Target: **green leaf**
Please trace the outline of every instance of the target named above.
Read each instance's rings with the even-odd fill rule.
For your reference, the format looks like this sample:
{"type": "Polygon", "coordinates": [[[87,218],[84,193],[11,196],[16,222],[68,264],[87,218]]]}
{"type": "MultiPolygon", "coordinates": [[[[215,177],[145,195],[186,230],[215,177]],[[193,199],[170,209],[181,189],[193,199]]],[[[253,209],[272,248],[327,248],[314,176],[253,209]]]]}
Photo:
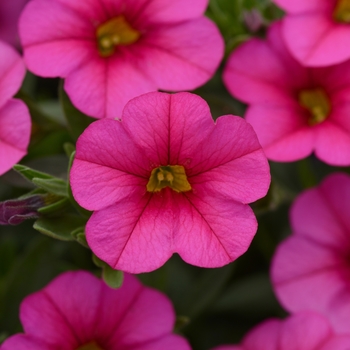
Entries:
{"type": "Polygon", "coordinates": [[[114,289],[120,288],[122,285],[124,277],[124,275],[122,271],[112,269],[109,265],[106,264],[103,268],[102,278],[108,286],[114,289]]]}
{"type": "Polygon", "coordinates": [[[63,88],[63,81],[61,81],[59,88],[59,96],[62,107],[64,112],[68,127],[70,133],[74,140],[77,140],[81,134],[91,122],[97,120],[87,116],[74,107],[68,96],[65,92],[63,88]]]}
{"type": "Polygon", "coordinates": [[[25,178],[30,181],[32,182],[33,178],[46,179],[54,179],[55,177],[46,173],[45,173],[35,170],[23,165],[18,164],[13,166],[13,169],[20,174],[25,178]]]}
{"type": "Polygon", "coordinates": [[[65,241],[70,241],[74,240],[74,236],[72,236],[72,232],[78,228],[86,224],[86,220],[79,216],[72,214],[65,214],[58,217],[52,218],[41,218],[35,221],[33,227],[38,231],[53,238],[65,241]]]}
{"type": "Polygon", "coordinates": [[[55,194],[55,195],[63,197],[68,197],[68,185],[64,180],[56,178],[46,179],[39,178],[33,177],[32,181],[36,186],[45,190],[49,193],[55,194]]]}
{"type": "Polygon", "coordinates": [[[83,226],[78,228],[71,233],[74,238],[75,238],[77,242],[84,246],[85,248],[89,248],[89,246],[86,239],[85,230],[85,226],[83,226]]]}
{"type": "Polygon", "coordinates": [[[46,215],[51,214],[56,214],[60,212],[67,207],[68,207],[69,201],[67,198],[63,198],[58,200],[58,199],[54,202],[45,206],[42,207],[37,210],[40,214],[46,215]]]}
{"type": "Polygon", "coordinates": [[[65,152],[69,159],[70,158],[71,158],[72,153],[75,152],[75,145],[69,142],[66,142],[63,146],[65,152]]]}

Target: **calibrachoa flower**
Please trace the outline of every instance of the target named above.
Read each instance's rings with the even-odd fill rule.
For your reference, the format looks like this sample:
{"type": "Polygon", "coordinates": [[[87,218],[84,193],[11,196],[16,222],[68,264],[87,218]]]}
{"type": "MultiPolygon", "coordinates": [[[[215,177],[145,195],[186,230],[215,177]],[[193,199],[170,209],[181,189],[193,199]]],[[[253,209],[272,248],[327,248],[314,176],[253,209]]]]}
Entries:
{"type": "Polygon", "coordinates": [[[5,173],[27,153],[27,148],[29,143],[31,128],[31,122],[28,109],[23,102],[12,97],[19,89],[22,83],[25,73],[25,67],[21,58],[17,52],[7,44],[0,41],[0,131],[0,175],[5,173]]]}
{"type": "Polygon", "coordinates": [[[17,29],[19,16],[23,8],[28,1],[29,0],[12,0],[10,1],[0,1],[0,40],[3,40],[14,46],[18,46],[19,44],[18,30],[17,29]]]}
{"type": "Polygon", "coordinates": [[[293,312],[305,309],[315,310],[327,315],[337,330],[349,332],[350,318],[350,219],[349,211],[350,205],[350,178],[348,174],[336,173],[329,176],[317,187],[306,191],[297,198],[291,209],[291,222],[293,234],[280,244],[273,259],[271,275],[275,291],[281,302],[288,310],[293,312]]]}
{"type": "Polygon", "coordinates": [[[20,21],[20,32],[26,64],[31,71],[40,76],[66,78],[64,87],[75,106],[87,114],[97,118],[108,117],[120,117],[124,105],[132,98],[147,92],[159,89],[166,90],[191,90],[206,82],[213,75],[221,60],[224,48],[223,40],[216,26],[203,15],[209,0],[113,0],[93,0],[89,1],[73,0],[33,0],[26,6],[20,21]]]}
{"type": "Polygon", "coordinates": [[[25,333],[12,336],[2,344],[1,350],[128,350],[191,350],[188,342],[183,338],[172,333],[175,321],[175,316],[173,308],[167,297],[159,292],[148,287],[144,287],[134,276],[126,275],[122,287],[118,289],[112,289],[88,272],[77,271],[63,273],[41,290],[27,297],[20,306],[20,317],[25,333]]]}
{"type": "Polygon", "coordinates": [[[332,328],[328,320],[323,316],[317,313],[308,311],[295,314],[284,320],[274,319],[270,319],[263,322],[247,333],[240,345],[228,345],[216,347],[214,350],[348,350],[350,347],[350,333],[346,335],[337,335],[332,328]]]}
{"type": "Polygon", "coordinates": [[[83,208],[95,211],[86,226],[86,238],[93,252],[113,268],[135,273],[154,270],[164,264],[175,251],[188,263],[204,267],[219,267],[231,262],[246,251],[257,229],[257,223],[253,212],[247,204],[265,195],[270,183],[269,166],[252,127],[241,118],[233,116],[222,116],[214,124],[206,101],[195,95],[187,93],[170,94],[152,92],[133,99],[125,107],[121,121],[104,119],[91,124],[79,138],[70,180],[74,197],[83,208]]]}
{"type": "Polygon", "coordinates": [[[337,65],[321,68],[307,68],[300,65],[288,52],[281,36],[281,21],[270,26],[266,40],[255,38],[243,44],[231,54],[224,71],[224,82],[231,94],[249,104],[246,114],[246,120],[252,124],[267,157],[274,161],[293,161],[304,158],[314,152],[318,158],[329,164],[340,166],[350,165],[350,92],[350,61],[337,65]]]}
{"type": "Polygon", "coordinates": [[[350,0],[296,0],[292,1],[288,0],[274,0],[274,2],[287,12],[287,16],[283,19],[283,34],[287,44],[293,55],[301,62],[306,65],[315,66],[324,66],[342,62],[350,58],[350,48],[348,44],[350,37],[350,0]]]}

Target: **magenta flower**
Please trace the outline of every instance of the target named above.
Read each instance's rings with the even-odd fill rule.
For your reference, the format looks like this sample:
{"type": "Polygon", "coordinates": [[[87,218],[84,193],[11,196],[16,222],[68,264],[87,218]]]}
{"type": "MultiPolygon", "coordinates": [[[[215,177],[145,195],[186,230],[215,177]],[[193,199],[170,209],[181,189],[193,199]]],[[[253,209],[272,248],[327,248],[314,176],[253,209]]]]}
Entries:
{"type": "Polygon", "coordinates": [[[31,122],[28,109],[22,101],[11,98],[19,89],[22,83],[25,73],[25,67],[21,58],[15,50],[7,44],[0,42],[0,132],[0,175],[4,174],[26,154],[29,142],[31,129],[31,122]]]}
{"type": "Polygon", "coordinates": [[[0,40],[6,41],[8,43],[14,46],[19,46],[19,40],[17,27],[18,25],[18,20],[21,12],[23,8],[28,1],[29,0],[12,0],[10,1],[0,1],[0,40]]]}
{"type": "Polygon", "coordinates": [[[65,78],[65,89],[75,106],[87,114],[97,118],[110,117],[120,117],[123,108],[130,99],[144,93],[157,90],[191,90],[201,85],[211,78],[219,64],[224,52],[223,40],[217,28],[210,20],[203,16],[208,0],[138,0],[94,0],[90,1],[72,0],[33,0],[26,6],[20,21],[20,33],[26,62],[29,70],[40,76],[65,78]]]}
{"type": "Polygon", "coordinates": [[[252,127],[241,118],[233,116],[222,116],[214,124],[207,103],[198,96],[188,93],[168,94],[155,92],[143,95],[132,100],[125,107],[121,121],[106,119],[95,122],[86,129],[77,142],[77,150],[71,173],[71,184],[74,197],[83,208],[95,211],[86,226],[87,241],[95,254],[115,269],[136,273],[154,270],[164,264],[175,251],[188,263],[204,267],[219,267],[231,262],[246,251],[257,229],[257,223],[253,212],[247,204],[265,195],[270,183],[269,166],[252,127]]]}
{"type": "Polygon", "coordinates": [[[348,116],[350,112],[350,61],[338,65],[322,68],[305,68],[292,58],[285,46],[281,34],[281,23],[277,22],[270,27],[265,40],[254,38],[243,44],[231,54],[225,68],[223,78],[226,86],[232,95],[249,104],[245,119],[252,124],[267,157],[274,161],[294,161],[304,158],[314,152],[318,158],[329,164],[340,166],[350,165],[350,120],[348,116]]]}
{"type": "Polygon", "coordinates": [[[25,333],[12,336],[3,343],[1,350],[109,350],[190,350],[190,346],[185,339],[172,333],[175,321],[175,315],[172,305],[166,296],[159,292],[148,287],[144,287],[134,276],[126,275],[122,287],[118,289],[112,289],[88,272],[81,271],[63,273],[41,290],[27,297],[22,303],[20,309],[20,317],[25,333]]]}
{"type": "Polygon", "coordinates": [[[287,16],[283,19],[283,33],[288,47],[294,56],[303,64],[313,66],[325,66],[342,62],[350,58],[350,48],[348,44],[350,37],[350,0],[310,0],[306,1],[302,0],[274,0],[274,2],[287,12],[287,16]]]}
{"type": "Polygon", "coordinates": [[[292,312],[307,309],[319,311],[328,316],[337,330],[349,332],[350,314],[350,219],[349,211],[350,205],[350,176],[338,172],[327,177],[320,186],[306,191],[297,198],[291,210],[291,222],[293,234],[280,244],[274,256],[271,273],[274,289],[283,306],[292,312]]]}
{"type": "Polygon", "coordinates": [[[323,316],[317,313],[308,311],[295,314],[284,320],[274,319],[270,319],[263,322],[247,333],[240,345],[228,345],[216,347],[214,350],[348,350],[350,347],[350,334],[337,335],[332,328],[328,320],[323,316]]]}

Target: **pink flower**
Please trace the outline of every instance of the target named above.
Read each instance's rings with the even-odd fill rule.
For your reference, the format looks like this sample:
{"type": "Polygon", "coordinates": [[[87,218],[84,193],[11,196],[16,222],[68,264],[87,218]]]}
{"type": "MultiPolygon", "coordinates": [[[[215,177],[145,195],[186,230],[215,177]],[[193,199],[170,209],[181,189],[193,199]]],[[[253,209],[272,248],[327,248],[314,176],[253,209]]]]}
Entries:
{"type": "Polygon", "coordinates": [[[12,336],[2,344],[1,350],[101,350],[169,350],[191,350],[185,339],[172,333],[175,321],[175,316],[173,308],[167,297],[157,291],[142,285],[134,276],[126,275],[122,287],[118,289],[112,289],[91,274],[83,271],[63,273],[41,290],[27,297],[22,303],[20,309],[20,317],[25,333],[12,336]]]}
{"type": "Polygon", "coordinates": [[[144,93],[157,90],[191,90],[201,85],[211,78],[219,64],[224,52],[223,40],[217,28],[210,20],[203,16],[208,0],[131,0],[92,0],[88,1],[76,0],[33,0],[26,6],[20,21],[20,34],[24,50],[25,60],[30,70],[39,76],[65,78],[65,89],[75,106],[87,114],[97,118],[107,117],[111,118],[120,117],[123,108],[130,99],[144,93]]]}
{"type": "Polygon", "coordinates": [[[226,85],[231,94],[249,104],[246,114],[246,119],[254,128],[267,157],[274,161],[294,161],[304,158],[314,152],[318,158],[329,164],[340,166],[350,165],[350,120],[348,116],[350,112],[350,61],[334,66],[322,68],[307,68],[300,65],[288,52],[281,37],[281,23],[277,22],[270,27],[265,40],[254,38],[243,44],[231,54],[225,68],[223,78],[226,85]]]}
{"type": "Polygon", "coordinates": [[[3,40],[14,46],[19,46],[19,40],[17,28],[18,24],[18,20],[21,12],[23,8],[28,1],[29,0],[12,0],[8,1],[0,1],[0,40],[3,40]]]}
{"type": "Polygon", "coordinates": [[[246,251],[257,229],[256,219],[250,207],[246,204],[264,196],[269,186],[270,177],[268,164],[253,129],[241,118],[233,116],[222,116],[214,124],[207,104],[198,96],[188,93],[168,94],[156,92],[143,95],[132,100],[125,107],[121,121],[105,119],[93,123],[86,129],[77,142],[77,150],[71,173],[71,184],[74,198],[86,209],[95,211],[86,226],[87,241],[95,254],[115,269],[136,273],[154,270],[164,264],[175,251],[188,263],[204,267],[219,267],[231,262],[246,251]]]}
{"type": "Polygon", "coordinates": [[[350,347],[350,334],[344,335],[337,335],[331,327],[328,320],[323,316],[314,312],[303,312],[295,314],[284,320],[274,319],[270,319],[263,322],[251,330],[244,338],[240,345],[229,345],[216,347],[214,350],[348,350],[350,347]]]}
{"type": "Polygon", "coordinates": [[[31,129],[31,122],[28,109],[22,101],[11,98],[19,89],[22,83],[25,73],[25,68],[22,60],[18,53],[11,47],[7,44],[0,42],[0,132],[0,175],[4,174],[26,154],[29,142],[31,129]]]}
{"type": "Polygon", "coordinates": [[[287,12],[287,16],[283,20],[283,35],[288,47],[294,56],[303,64],[313,66],[324,66],[342,62],[350,58],[350,47],[348,43],[350,39],[350,1],[348,0],[287,0],[274,0],[274,2],[287,12]]]}
{"type": "Polygon", "coordinates": [[[280,244],[274,256],[271,274],[275,291],[281,302],[291,312],[307,309],[319,311],[328,316],[336,330],[350,332],[350,224],[349,210],[350,206],[350,178],[348,174],[336,173],[329,176],[317,187],[306,191],[297,198],[291,210],[291,222],[293,234],[280,244]]]}

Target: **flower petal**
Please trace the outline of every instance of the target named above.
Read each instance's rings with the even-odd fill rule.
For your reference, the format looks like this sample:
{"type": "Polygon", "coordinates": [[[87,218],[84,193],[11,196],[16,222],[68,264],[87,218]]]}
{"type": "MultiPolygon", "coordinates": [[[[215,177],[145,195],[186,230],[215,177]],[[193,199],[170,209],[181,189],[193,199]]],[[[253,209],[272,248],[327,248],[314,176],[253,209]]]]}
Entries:
{"type": "Polygon", "coordinates": [[[133,138],[134,142],[145,151],[147,156],[156,168],[160,165],[176,165],[189,163],[194,156],[193,151],[200,142],[204,140],[214,126],[208,105],[203,99],[195,95],[187,93],[179,93],[172,95],[155,92],[147,94],[134,99],[128,103],[124,111],[123,118],[123,123],[125,128],[133,138]]]}
{"type": "Polygon", "coordinates": [[[101,283],[97,278],[86,272],[78,271],[80,272],[68,272],[58,277],[42,290],[27,297],[22,303],[20,317],[24,328],[27,333],[33,336],[51,343],[57,346],[63,346],[70,349],[86,343],[94,339],[96,322],[100,304],[100,299],[101,283]]]}
{"type": "Polygon", "coordinates": [[[198,266],[205,267],[220,267],[231,262],[244,253],[248,248],[256,232],[257,224],[254,214],[249,206],[230,200],[206,195],[203,190],[202,193],[188,192],[183,193],[183,196],[178,198],[177,209],[178,211],[174,213],[179,220],[175,228],[174,243],[176,250],[185,262],[198,266]]]}
{"type": "Polygon", "coordinates": [[[136,193],[142,196],[146,191],[146,187],[152,168],[150,163],[141,148],[137,147],[124,128],[122,122],[107,119],[103,119],[92,124],[85,130],[78,140],[77,145],[77,150],[70,175],[70,180],[74,196],[80,205],[89,210],[98,210],[108,206],[136,193]]]}
{"type": "Polygon", "coordinates": [[[70,348],[63,345],[58,348],[44,342],[44,341],[34,338],[29,335],[23,334],[17,334],[12,336],[5,340],[5,341],[1,346],[1,350],[28,350],[32,349],[49,350],[70,350],[70,348]]]}
{"type": "Polygon", "coordinates": [[[288,105],[284,104],[278,105],[273,104],[269,105],[250,105],[247,111],[245,118],[253,127],[256,132],[267,158],[276,161],[294,161],[306,157],[312,153],[314,146],[314,134],[307,124],[307,117],[298,105],[288,105]]]}
{"type": "Polygon", "coordinates": [[[172,254],[172,234],[175,218],[172,209],[173,203],[170,191],[167,187],[159,194],[148,194],[142,197],[136,196],[131,197],[126,201],[120,202],[105,209],[93,213],[86,226],[86,237],[89,245],[95,254],[114,268],[131,273],[136,273],[147,272],[158,268],[168,260],[172,254]]]}
{"type": "Polygon", "coordinates": [[[67,7],[56,1],[36,0],[28,3],[23,12],[19,22],[19,29],[22,45],[24,49],[24,56],[26,64],[31,71],[38,75],[48,77],[65,77],[72,71],[88,59],[96,49],[95,34],[95,29],[93,25],[79,13],[67,7]]]}
{"type": "Polygon", "coordinates": [[[0,65],[0,107],[2,107],[19,89],[21,85],[24,78],[25,72],[25,67],[23,62],[20,56],[15,49],[8,45],[0,41],[0,58],[1,56],[0,65]]]}
{"type": "Polygon", "coordinates": [[[216,126],[208,138],[198,146],[194,152],[195,156],[189,165],[188,176],[190,182],[193,187],[194,191],[210,190],[214,194],[219,193],[226,197],[245,203],[252,202],[266,195],[270,182],[270,175],[268,163],[259,143],[253,128],[240,117],[230,116],[223,116],[216,120],[216,126]]]}
{"type": "Polygon", "coordinates": [[[287,16],[284,20],[283,32],[287,44],[293,55],[302,63],[309,66],[326,66],[344,61],[350,57],[350,47],[344,44],[348,40],[350,33],[348,26],[336,23],[332,20],[331,16],[327,16],[322,13],[306,13],[301,15],[291,16],[287,16]]]}
{"type": "Polygon", "coordinates": [[[273,2],[275,3],[283,9],[290,13],[294,14],[295,13],[310,12],[314,12],[329,11],[334,7],[334,3],[330,1],[326,0],[310,0],[306,1],[302,0],[296,0],[292,1],[286,0],[274,0],[273,2]]]}
{"type": "Polygon", "coordinates": [[[149,78],[158,88],[165,90],[192,90],[203,84],[211,78],[218,67],[223,56],[224,46],[223,40],[216,26],[208,19],[204,17],[190,21],[182,22],[178,24],[164,26],[160,25],[149,30],[143,39],[139,43],[129,48],[132,53],[134,64],[144,71],[149,78]]]}
{"type": "Polygon", "coordinates": [[[22,101],[15,99],[10,99],[0,110],[0,175],[7,171],[22,158],[26,155],[30,137],[31,129],[31,122],[29,112],[27,106],[22,101]]]}
{"type": "Polygon", "coordinates": [[[156,90],[157,88],[155,84],[145,76],[143,71],[136,69],[130,60],[122,55],[115,55],[108,58],[98,57],[96,52],[93,57],[83,65],[76,69],[66,78],[64,88],[75,106],[86,114],[96,118],[120,118],[125,105],[130,99],[147,92],[156,90]]]}

